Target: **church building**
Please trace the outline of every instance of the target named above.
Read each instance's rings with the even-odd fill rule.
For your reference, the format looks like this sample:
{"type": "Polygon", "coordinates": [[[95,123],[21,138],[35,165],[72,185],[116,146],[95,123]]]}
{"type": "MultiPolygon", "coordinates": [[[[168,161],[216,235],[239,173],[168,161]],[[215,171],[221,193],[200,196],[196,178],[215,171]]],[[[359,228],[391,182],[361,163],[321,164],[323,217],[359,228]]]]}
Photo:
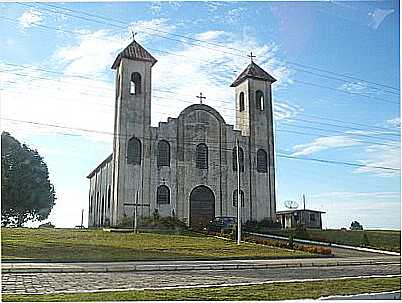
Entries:
{"type": "Polygon", "coordinates": [[[158,128],[151,126],[152,67],[158,62],[139,42],[134,41],[119,53],[112,66],[116,72],[115,83],[115,108],[113,152],[88,175],[90,181],[89,198],[88,227],[97,227],[118,226],[126,219],[133,218],[135,210],[139,218],[149,216],[157,209],[160,216],[175,216],[191,227],[201,227],[206,225],[210,219],[219,216],[236,216],[238,195],[237,190],[237,173],[240,172],[242,221],[269,219],[275,220],[276,205],[275,194],[274,140],[273,125],[273,108],[271,86],[276,80],[253,61],[252,56],[250,63],[231,85],[234,89],[236,120],[235,126],[227,124],[222,116],[216,109],[201,102],[189,106],[182,111],[177,118],[168,118],[166,122],[159,122],[158,128]],[[236,143],[238,139],[239,145],[239,165],[237,165],[236,143]]]}

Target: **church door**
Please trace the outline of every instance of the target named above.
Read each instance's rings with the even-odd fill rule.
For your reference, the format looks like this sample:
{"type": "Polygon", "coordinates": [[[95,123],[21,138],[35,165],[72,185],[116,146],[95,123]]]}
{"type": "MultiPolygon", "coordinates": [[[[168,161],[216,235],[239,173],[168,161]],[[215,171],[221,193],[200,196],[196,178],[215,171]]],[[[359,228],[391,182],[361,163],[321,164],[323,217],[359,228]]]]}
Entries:
{"type": "Polygon", "coordinates": [[[190,196],[190,226],[193,228],[205,228],[209,221],[215,217],[215,198],[213,192],[208,187],[204,186],[199,186],[194,188],[190,196]]]}

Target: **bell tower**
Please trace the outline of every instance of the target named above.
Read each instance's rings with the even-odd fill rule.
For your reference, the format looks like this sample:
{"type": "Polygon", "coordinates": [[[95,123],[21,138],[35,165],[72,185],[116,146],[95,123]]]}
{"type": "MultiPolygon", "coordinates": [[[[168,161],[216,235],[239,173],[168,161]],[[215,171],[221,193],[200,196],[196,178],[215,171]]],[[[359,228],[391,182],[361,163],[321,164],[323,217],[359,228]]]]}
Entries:
{"type": "Polygon", "coordinates": [[[277,80],[269,74],[254,62],[251,53],[251,62],[241,74],[236,79],[230,86],[235,88],[236,104],[236,129],[240,130],[243,136],[248,137],[249,151],[248,159],[250,160],[249,170],[250,168],[250,200],[253,205],[253,208],[261,210],[256,216],[258,221],[264,218],[275,219],[276,206],[275,191],[274,139],[273,124],[273,107],[271,85],[277,80]]]}
{"type": "MultiPolygon", "coordinates": [[[[116,86],[113,155],[113,197],[111,222],[112,226],[119,224],[124,216],[132,217],[134,210],[133,204],[137,201],[142,204],[149,203],[149,186],[142,186],[143,180],[149,179],[150,169],[150,137],[151,115],[151,81],[152,67],[158,61],[135,40],[120,52],[112,65],[112,69],[116,70],[116,86]]],[[[137,213],[139,216],[148,214],[137,213]]]]}

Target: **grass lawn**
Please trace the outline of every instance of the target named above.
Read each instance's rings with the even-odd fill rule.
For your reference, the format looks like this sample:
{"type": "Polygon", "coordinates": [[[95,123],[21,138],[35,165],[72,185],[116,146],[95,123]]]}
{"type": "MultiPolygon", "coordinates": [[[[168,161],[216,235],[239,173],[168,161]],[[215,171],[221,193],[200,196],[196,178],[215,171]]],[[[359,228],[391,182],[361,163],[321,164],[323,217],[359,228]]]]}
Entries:
{"type": "Polygon", "coordinates": [[[149,260],[176,260],[252,258],[275,258],[312,257],[315,256],[304,252],[252,244],[243,244],[238,247],[234,241],[228,241],[202,235],[194,234],[188,232],[180,235],[170,234],[142,233],[138,234],[128,233],[112,233],[99,230],[50,229],[9,228],[1,228],[2,260],[23,259],[36,259],[54,261],[106,261],[149,260]]]}
{"type": "MultiPolygon", "coordinates": [[[[364,246],[364,235],[366,233],[369,243],[366,247],[388,250],[398,252],[400,252],[401,242],[401,232],[392,230],[375,230],[353,231],[349,230],[345,231],[328,229],[328,230],[307,229],[308,237],[304,237],[304,238],[321,241],[354,246],[364,246]]],[[[274,234],[286,236],[288,237],[292,231],[290,230],[270,230],[267,232],[274,234]]]]}
{"type": "Polygon", "coordinates": [[[401,289],[401,280],[399,276],[395,278],[373,278],[307,282],[285,283],[279,283],[250,286],[199,288],[160,290],[128,291],[91,293],[36,295],[2,295],[2,301],[27,301],[31,302],[40,301],[103,301],[164,300],[193,300],[197,301],[212,300],[228,300],[232,301],[241,300],[278,300],[305,299],[309,298],[316,299],[323,296],[359,294],[359,293],[392,291],[401,289]]]}

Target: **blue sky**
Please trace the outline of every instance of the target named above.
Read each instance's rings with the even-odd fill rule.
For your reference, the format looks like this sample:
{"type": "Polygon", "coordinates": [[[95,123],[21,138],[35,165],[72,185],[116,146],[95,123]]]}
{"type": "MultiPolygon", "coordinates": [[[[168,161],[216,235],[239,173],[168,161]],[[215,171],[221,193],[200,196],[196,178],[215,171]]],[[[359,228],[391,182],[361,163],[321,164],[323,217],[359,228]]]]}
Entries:
{"type": "Polygon", "coordinates": [[[330,228],[349,227],[352,220],[357,220],[368,228],[400,228],[400,171],[375,169],[369,166],[400,168],[399,49],[399,1],[365,2],[155,2],[93,3],[0,3],[0,34],[2,41],[0,46],[1,116],[5,118],[67,126],[73,129],[54,128],[6,120],[1,121],[2,128],[40,152],[45,157],[58,198],[49,219],[59,227],[71,227],[79,224],[81,211],[88,208],[88,182],[85,176],[112,151],[114,90],[114,72],[110,68],[118,52],[130,42],[131,29],[139,33],[135,38],[159,60],[153,70],[152,125],[177,116],[184,108],[197,101],[195,97],[201,90],[207,97],[206,103],[218,109],[228,123],[234,124],[234,90],[228,85],[248,64],[247,54],[251,51],[256,55],[255,61],[278,80],[272,88],[275,106],[276,154],[367,164],[361,168],[276,157],[277,189],[277,209],[284,209],[283,201],[291,199],[300,202],[302,193],[306,194],[308,208],[325,211],[324,226],[330,228]],[[94,130],[98,132],[84,132],[75,128],[94,130]],[[200,43],[182,36],[205,41],[200,43]]]}

